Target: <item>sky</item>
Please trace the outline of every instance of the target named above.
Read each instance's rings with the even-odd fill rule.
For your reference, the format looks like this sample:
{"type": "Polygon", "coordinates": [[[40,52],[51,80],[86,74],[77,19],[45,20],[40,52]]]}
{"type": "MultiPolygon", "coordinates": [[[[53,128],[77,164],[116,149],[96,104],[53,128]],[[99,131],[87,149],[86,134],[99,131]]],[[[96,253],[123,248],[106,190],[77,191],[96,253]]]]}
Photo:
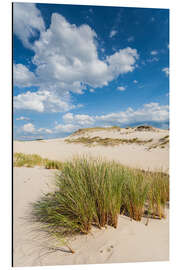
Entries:
{"type": "Polygon", "coordinates": [[[104,127],[115,126],[125,127],[145,124],[165,129],[169,128],[169,9],[133,8],[51,4],[13,3],[13,104],[14,138],[20,140],[28,140],[42,138],[46,139],[64,137],[81,128],[100,126],[104,127]]]}

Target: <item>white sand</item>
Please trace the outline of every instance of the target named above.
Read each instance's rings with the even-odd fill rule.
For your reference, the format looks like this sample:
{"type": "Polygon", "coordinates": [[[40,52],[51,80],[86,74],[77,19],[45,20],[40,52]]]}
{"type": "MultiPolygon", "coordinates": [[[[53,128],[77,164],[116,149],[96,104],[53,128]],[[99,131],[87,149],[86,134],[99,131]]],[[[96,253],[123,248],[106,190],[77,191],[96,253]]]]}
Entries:
{"type": "MultiPolygon", "coordinates": [[[[82,135],[83,137],[87,136],[92,137],[99,136],[103,138],[120,138],[131,139],[136,137],[140,140],[145,140],[154,139],[151,143],[142,145],[134,144],[121,144],[117,146],[102,146],[98,145],[93,147],[88,147],[82,144],[78,144],[66,143],[64,139],[58,139],[39,141],[28,141],[24,142],[14,141],[14,152],[20,152],[28,154],[32,154],[35,153],[40,155],[43,157],[63,161],[71,159],[77,155],[81,156],[84,155],[96,157],[102,157],[108,160],[114,160],[119,162],[124,165],[130,166],[136,168],[148,169],[153,170],[161,170],[167,172],[169,168],[169,148],[166,144],[165,148],[155,148],[148,151],[148,147],[151,145],[156,144],[159,139],[169,134],[167,130],[163,130],[155,132],[142,132],[134,132],[130,131],[126,135],[127,131],[123,131],[122,133],[115,131],[110,131],[90,132],[84,135],[82,135]]],[[[73,136],[73,138],[77,138],[79,136],[73,136]]]]}
{"type": "Polygon", "coordinates": [[[14,168],[14,266],[32,266],[74,264],[109,263],[147,261],[163,261],[169,259],[169,226],[168,217],[163,220],[150,220],[148,226],[145,226],[146,218],[139,222],[131,221],[128,217],[120,216],[117,229],[110,227],[101,230],[97,229],[93,229],[92,234],[79,236],[71,242],[71,246],[75,250],[74,254],[67,253],[68,249],[55,242],[47,237],[46,233],[38,230],[38,225],[31,224],[28,219],[31,208],[30,204],[39,199],[43,192],[47,192],[53,189],[53,176],[55,171],[51,170],[47,170],[40,168],[14,168]]]}
{"type": "MultiPolygon", "coordinates": [[[[123,216],[119,217],[119,222],[117,230],[111,227],[102,230],[94,229],[91,235],[85,236],[79,236],[71,242],[72,248],[76,251],[75,254],[67,253],[67,247],[61,247],[62,244],[56,243],[56,247],[58,246],[59,250],[54,251],[55,244],[53,240],[48,238],[46,233],[37,230],[37,225],[33,224],[27,219],[31,210],[30,204],[38,200],[43,193],[53,190],[53,176],[55,171],[38,168],[14,168],[14,266],[27,266],[50,265],[73,264],[107,263],[116,262],[155,261],[169,260],[169,230],[168,211],[166,220],[150,220],[149,225],[145,226],[145,219],[140,222],[130,221],[130,219],[123,216]]],[[[169,167],[169,149],[167,144],[164,148],[158,148],[147,150],[149,145],[125,144],[117,146],[103,146],[87,147],[81,144],[67,144],[64,139],[55,139],[52,140],[25,142],[14,141],[14,152],[35,153],[47,158],[64,161],[72,158],[76,155],[89,155],[95,157],[102,157],[109,160],[114,160],[131,167],[155,170],[162,170],[167,172],[169,167]]],[[[85,136],[100,136],[104,138],[133,138],[137,137],[142,140],[147,140],[153,138],[152,145],[158,142],[160,138],[168,135],[168,131],[144,132],[125,131],[121,132],[105,132],[103,131],[85,134],[85,136]]]]}

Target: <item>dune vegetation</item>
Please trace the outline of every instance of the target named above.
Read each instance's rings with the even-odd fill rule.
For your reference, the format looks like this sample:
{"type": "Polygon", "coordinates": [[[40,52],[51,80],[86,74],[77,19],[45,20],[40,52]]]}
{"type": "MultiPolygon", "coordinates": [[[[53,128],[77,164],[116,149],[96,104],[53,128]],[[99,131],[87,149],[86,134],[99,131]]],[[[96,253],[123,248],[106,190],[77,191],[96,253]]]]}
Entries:
{"type": "Polygon", "coordinates": [[[42,158],[42,157],[36,154],[28,154],[18,153],[14,153],[13,158],[13,166],[16,167],[32,167],[30,168],[37,166],[42,166],[46,168],[47,169],[62,169],[62,164],[60,161],[45,159],[47,158],[42,158]]]}
{"type": "Polygon", "coordinates": [[[108,127],[99,127],[85,128],[79,129],[72,134],[72,136],[77,135],[82,135],[88,132],[92,132],[103,131],[121,131],[121,128],[118,126],[112,126],[108,127]]]}
{"type": "Polygon", "coordinates": [[[34,203],[32,214],[34,220],[39,222],[51,233],[60,235],[61,237],[78,233],[88,234],[93,226],[100,228],[110,225],[116,228],[118,224],[118,215],[125,215],[139,222],[143,217],[147,217],[147,222],[151,218],[161,219],[166,217],[164,211],[166,204],[169,200],[169,175],[161,172],[151,172],[128,168],[117,163],[83,157],[85,158],[76,158],[63,164],[62,169],[56,175],[55,181],[56,185],[56,190],[43,196],[40,200],[34,203]]]}
{"type": "Polygon", "coordinates": [[[105,146],[115,146],[121,144],[144,144],[152,142],[152,139],[146,140],[140,140],[137,138],[128,139],[112,138],[102,138],[98,136],[94,137],[80,137],[73,139],[65,139],[65,142],[70,143],[80,143],[85,145],[86,146],[98,145],[105,146]]]}
{"type": "Polygon", "coordinates": [[[149,151],[150,149],[159,148],[157,147],[161,148],[165,148],[166,145],[169,145],[169,135],[167,135],[159,139],[158,143],[154,144],[149,147],[149,151]]]}

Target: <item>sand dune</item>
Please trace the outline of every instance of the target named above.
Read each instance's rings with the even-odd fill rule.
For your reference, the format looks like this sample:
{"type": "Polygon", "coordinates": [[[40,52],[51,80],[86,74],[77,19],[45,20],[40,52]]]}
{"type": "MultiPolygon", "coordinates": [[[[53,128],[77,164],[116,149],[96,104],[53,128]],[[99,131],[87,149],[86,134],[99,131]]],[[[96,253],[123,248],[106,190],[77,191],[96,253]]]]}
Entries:
{"type": "Polygon", "coordinates": [[[153,145],[157,146],[160,144],[159,140],[170,134],[167,130],[163,130],[155,129],[155,131],[137,131],[133,129],[125,130],[127,129],[122,129],[122,131],[111,130],[89,131],[79,135],[75,134],[70,136],[66,138],[47,140],[37,141],[14,141],[14,152],[20,152],[28,154],[32,154],[35,153],[40,155],[45,158],[54,159],[58,160],[63,161],[71,159],[75,156],[80,155],[78,156],[86,155],[96,157],[100,157],[104,158],[108,160],[114,160],[120,162],[121,164],[136,168],[148,169],[153,170],[161,170],[167,172],[169,168],[169,148],[168,144],[164,144],[164,148],[159,147],[151,148],[153,145]],[[83,144],[79,143],[67,143],[66,139],[73,139],[84,136],[85,137],[92,137],[111,138],[130,139],[137,138],[140,140],[148,140],[152,139],[152,142],[145,144],[121,144],[114,146],[107,146],[97,145],[88,147],[83,144]]]}
{"type": "MultiPolygon", "coordinates": [[[[59,243],[55,242],[44,232],[38,230],[38,224],[34,224],[29,221],[29,215],[31,211],[31,204],[40,198],[45,193],[54,189],[53,182],[53,177],[56,170],[47,170],[39,167],[33,168],[25,168],[14,168],[14,177],[13,181],[14,189],[14,257],[14,266],[27,266],[50,265],[103,263],[120,262],[153,261],[159,261],[168,260],[169,256],[169,228],[168,209],[166,210],[167,218],[162,220],[155,220],[151,219],[148,226],[145,226],[145,218],[140,222],[131,221],[128,217],[120,216],[117,229],[110,227],[101,230],[93,228],[92,234],[87,236],[83,235],[78,236],[71,241],[71,246],[76,252],[73,254],[68,253],[68,248],[59,243]]],[[[49,159],[54,159],[62,161],[68,160],[75,156],[89,155],[95,157],[102,157],[108,160],[114,160],[131,167],[154,170],[162,170],[168,173],[169,163],[169,146],[166,142],[161,149],[162,139],[170,133],[166,130],[161,130],[157,129],[149,130],[124,129],[118,130],[112,129],[96,130],[86,130],[75,133],[67,138],[37,141],[14,141],[14,152],[20,152],[28,154],[35,153],[49,159]],[[132,143],[121,144],[114,146],[104,146],[95,144],[90,147],[81,143],[67,143],[66,139],[73,139],[83,137],[92,137],[130,139],[137,138],[140,140],[152,140],[151,142],[142,144],[132,143]],[[154,144],[156,148],[151,148],[154,144]]]]}

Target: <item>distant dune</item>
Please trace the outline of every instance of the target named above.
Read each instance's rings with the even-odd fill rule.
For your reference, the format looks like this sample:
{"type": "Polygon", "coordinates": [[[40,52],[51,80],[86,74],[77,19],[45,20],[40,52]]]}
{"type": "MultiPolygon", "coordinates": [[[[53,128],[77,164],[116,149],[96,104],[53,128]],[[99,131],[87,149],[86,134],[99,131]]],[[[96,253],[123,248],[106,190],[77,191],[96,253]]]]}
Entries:
{"type": "Polygon", "coordinates": [[[65,138],[31,141],[14,141],[14,152],[20,152],[28,154],[36,153],[45,158],[63,161],[71,159],[75,156],[89,155],[95,157],[101,157],[110,160],[114,160],[128,166],[138,168],[154,170],[162,170],[167,172],[169,168],[169,131],[143,125],[132,128],[108,127],[107,128],[101,127],[80,129],[69,136],[65,138]]]}

